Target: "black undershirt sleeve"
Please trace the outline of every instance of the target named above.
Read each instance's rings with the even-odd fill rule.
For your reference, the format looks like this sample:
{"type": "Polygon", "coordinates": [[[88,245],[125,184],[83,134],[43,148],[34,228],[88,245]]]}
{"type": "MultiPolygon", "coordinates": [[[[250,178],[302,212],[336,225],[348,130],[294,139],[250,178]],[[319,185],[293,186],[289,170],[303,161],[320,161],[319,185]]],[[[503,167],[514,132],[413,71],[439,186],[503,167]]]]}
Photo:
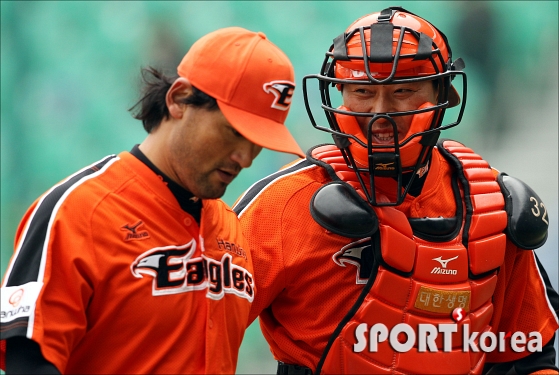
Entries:
{"type": "Polygon", "coordinates": [[[6,375],[17,374],[61,374],[55,366],[44,358],[42,354],[39,346],[36,342],[24,337],[13,337],[6,340],[6,375]]]}

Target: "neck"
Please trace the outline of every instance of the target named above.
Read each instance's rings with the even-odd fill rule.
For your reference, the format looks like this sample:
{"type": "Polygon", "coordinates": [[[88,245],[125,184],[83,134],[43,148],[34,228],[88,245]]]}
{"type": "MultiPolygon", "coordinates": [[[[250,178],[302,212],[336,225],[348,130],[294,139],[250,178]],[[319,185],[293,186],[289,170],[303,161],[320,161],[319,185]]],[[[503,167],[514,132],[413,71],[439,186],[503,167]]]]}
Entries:
{"type": "Polygon", "coordinates": [[[169,136],[167,129],[171,127],[165,125],[165,121],[162,121],[156,128],[151,131],[139,146],[140,151],[162,172],[177,184],[182,185],[175,174],[170,161],[168,152],[169,148],[167,140],[169,136]]]}

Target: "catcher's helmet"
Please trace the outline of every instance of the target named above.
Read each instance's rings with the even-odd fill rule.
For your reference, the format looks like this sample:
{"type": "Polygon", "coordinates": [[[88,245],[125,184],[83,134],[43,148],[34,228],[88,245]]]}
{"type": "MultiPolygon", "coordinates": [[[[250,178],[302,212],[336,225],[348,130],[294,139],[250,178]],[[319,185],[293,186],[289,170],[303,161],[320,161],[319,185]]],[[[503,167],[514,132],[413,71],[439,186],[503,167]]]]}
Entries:
{"type": "Polygon", "coordinates": [[[341,150],[348,165],[355,170],[369,202],[377,206],[401,204],[413,183],[417,172],[427,165],[432,148],[436,143],[441,130],[456,126],[461,120],[466,100],[466,77],[463,71],[464,65],[461,59],[452,62],[451,50],[445,35],[427,21],[402,8],[392,7],[379,12],[367,15],[357,20],[342,34],[336,38],[326,55],[319,74],[305,76],[303,80],[303,91],[306,108],[313,127],[331,133],[336,144],[341,150]],[[383,113],[355,112],[343,106],[333,105],[334,94],[330,91],[342,90],[344,84],[388,85],[424,81],[433,81],[438,93],[437,103],[425,103],[415,110],[383,113]],[[317,126],[310,106],[307,85],[309,79],[318,79],[322,108],[325,112],[329,127],[317,126]],[[378,202],[374,193],[376,177],[391,177],[397,180],[396,198],[388,202],[378,202]],[[394,135],[394,144],[373,144],[372,124],[381,119],[391,124],[394,135]],[[394,117],[413,115],[408,133],[399,140],[394,117]],[[456,121],[441,126],[446,108],[461,104],[456,121]],[[462,77],[462,99],[451,82],[456,75],[462,77]],[[370,118],[366,133],[360,127],[355,116],[370,118]],[[368,182],[362,178],[368,175],[368,182]]]}

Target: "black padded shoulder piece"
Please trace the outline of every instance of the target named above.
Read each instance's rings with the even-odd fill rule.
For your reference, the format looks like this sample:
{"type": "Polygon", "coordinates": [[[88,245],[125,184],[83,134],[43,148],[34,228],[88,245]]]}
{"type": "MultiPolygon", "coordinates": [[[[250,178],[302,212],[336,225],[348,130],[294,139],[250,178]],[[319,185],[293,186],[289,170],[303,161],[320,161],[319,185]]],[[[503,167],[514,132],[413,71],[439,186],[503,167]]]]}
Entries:
{"type": "Polygon", "coordinates": [[[505,199],[505,208],[508,218],[506,233],[511,241],[519,248],[529,250],[539,248],[546,242],[548,235],[548,228],[549,224],[546,207],[537,194],[527,185],[519,179],[509,176],[505,173],[500,173],[497,180],[505,199]]]}
{"type": "Polygon", "coordinates": [[[373,209],[360,197],[356,191],[344,182],[340,181],[335,181],[322,186],[313,196],[310,203],[310,211],[313,218],[316,222],[324,228],[334,233],[351,238],[362,238],[372,236],[378,229],[378,219],[373,209]]]}

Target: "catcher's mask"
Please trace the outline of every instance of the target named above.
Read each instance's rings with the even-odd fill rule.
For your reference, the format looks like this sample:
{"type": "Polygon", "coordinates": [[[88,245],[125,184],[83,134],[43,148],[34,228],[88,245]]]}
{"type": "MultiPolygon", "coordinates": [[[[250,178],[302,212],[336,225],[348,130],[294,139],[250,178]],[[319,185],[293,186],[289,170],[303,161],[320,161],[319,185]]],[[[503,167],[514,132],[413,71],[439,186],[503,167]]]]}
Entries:
{"type": "Polygon", "coordinates": [[[393,206],[401,204],[419,172],[425,170],[433,147],[437,141],[440,131],[458,125],[462,117],[466,100],[466,78],[462,58],[452,62],[451,50],[445,35],[428,22],[400,7],[392,7],[382,11],[364,16],[353,23],[346,31],[336,38],[326,54],[319,74],[308,75],[303,78],[303,92],[306,109],[313,127],[330,133],[349,167],[354,170],[370,204],[378,206],[393,206]],[[425,103],[415,110],[383,113],[356,112],[335,103],[344,84],[375,85],[401,84],[421,81],[432,81],[438,93],[437,103],[425,103]],[[319,126],[316,122],[311,108],[307,83],[309,79],[317,79],[321,103],[330,127],[319,126]],[[396,179],[395,199],[380,202],[375,195],[375,182],[379,176],[396,179]],[[392,126],[395,141],[391,144],[373,144],[372,125],[381,119],[392,126]],[[413,115],[408,133],[399,140],[395,117],[413,115]],[[460,105],[455,122],[442,125],[445,109],[460,105]],[[451,81],[457,76],[462,77],[462,101],[451,81]],[[366,133],[359,126],[356,117],[369,118],[366,133]]]}

